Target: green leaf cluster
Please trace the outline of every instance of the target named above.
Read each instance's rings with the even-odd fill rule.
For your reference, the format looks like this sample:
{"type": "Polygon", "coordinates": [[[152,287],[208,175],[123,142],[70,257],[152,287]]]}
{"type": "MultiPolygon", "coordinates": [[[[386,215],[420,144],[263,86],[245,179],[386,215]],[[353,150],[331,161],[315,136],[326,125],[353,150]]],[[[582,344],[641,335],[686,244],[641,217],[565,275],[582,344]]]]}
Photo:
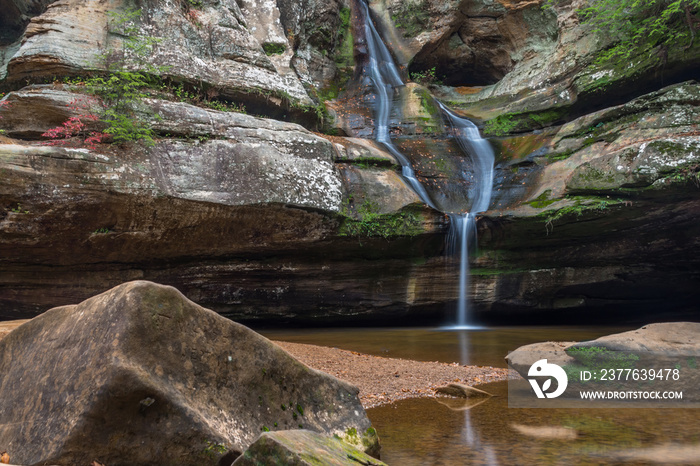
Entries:
{"type": "Polygon", "coordinates": [[[279,43],[266,42],[262,44],[264,52],[269,56],[276,55],[280,55],[284,53],[286,49],[286,45],[279,43]]]}
{"type": "Polygon", "coordinates": [[[410,73],[410,77],[412,81],[425,85],[438,84],[442,84],[441,80],[437,78],[436,73],[436,66],[426,70],[413,72],[410,73]]]}

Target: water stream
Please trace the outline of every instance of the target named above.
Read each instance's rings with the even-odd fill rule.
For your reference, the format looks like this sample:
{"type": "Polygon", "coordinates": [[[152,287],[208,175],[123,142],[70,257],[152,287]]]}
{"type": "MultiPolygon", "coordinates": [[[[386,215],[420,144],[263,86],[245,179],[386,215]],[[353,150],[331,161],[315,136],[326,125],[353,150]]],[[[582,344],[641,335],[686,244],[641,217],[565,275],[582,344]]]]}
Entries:
{"type": "Polygon", "coordinates": [[[367,43],[369,62],[366,67],[377,97],[375,101],[375,139],[384,145],[389,152],[398,160],[402,167],[402,175],[424,203],[431,207],[436,208],[425,188],[418,180],[408,158],[398,150],[391,140],[389,132],[389,119],[391,114],[394,90],[404,85],[394,61],[386,46],[382,40],[371,19],[368,6],[364,1],[358,1],[363,10],[365,33],[367,43]]]}
{"type": "MultiPolygon", "coordinates": [[[[466,213],[450,213],[451,222],[450,239],[453,254],[458,254],[460,263],[458,284],[459,290],[456,321],[453,329],[470,329],[470,321],[468,308],[469,264],[469,244],[475,244],[476,230],[476,221],[475,214],[488,210],[490,202],[493,182],[494,154],[490,144],[480,136],[478,129],[472,122],[459,116],[438,101],[438,105],[450,127],[450,132],[465,155],[471,157],[476,185],[472,190],[471,206],[466,213]]],[[[397,149],[391,140],[389,127],[394,91],[404,85],[394,61],[371,19],[368,5],[363,1],[358,1],[363,11],[365,33],[369,60],[366,71],[371,81],[377,97],[375,101],[375,139],[384,145],[387,149],[401,164],[403,176],[425,204],[437,210],[437,208],[424,187],[417,178],[409,159],[397,149]]]]}
{"type": "Polygon", "coordinates": [[[458,116],[440,102],[437,103],[450,126],[451,132],[464,154],[471,158],[476,184],[472,191],[470,212],[459,214],[451,214],[451,232],[453,248],[460,258],[458,303],[456,323],[454,329],[465,329],[473,327],[468,311],[469,259],[470,245],[476,245],[476,214],[488,210],[492,195],[495,157],[490,143],[482,138],[476,125],[468,119],[458,116]]]}
{"type": "MultiPolygon", "coordinates": [[[[478,387],[497,396],[476,404],[449,398],[420,398],[404,400],[389,405],[368,409],[367,414],[380,435],[381,459],[388,464],[405,466],[473,464],[477,465],[594,464],[698,464],[700,456],[700,417],[695,410],[686,408],[536,409],[508,408],[507,383],[499,382],[478,387]]],[[[264,335],[273,339],[341,348],[379,356],[418,360],[505,367],[504,357],[509,351],[526,344],[555,339],[571,341],[583,341],[632,329],[628,327],[506,327],[477,330],[446,331],[438,328],[350,328],[278,330],[263,331],[264,335]]]]}

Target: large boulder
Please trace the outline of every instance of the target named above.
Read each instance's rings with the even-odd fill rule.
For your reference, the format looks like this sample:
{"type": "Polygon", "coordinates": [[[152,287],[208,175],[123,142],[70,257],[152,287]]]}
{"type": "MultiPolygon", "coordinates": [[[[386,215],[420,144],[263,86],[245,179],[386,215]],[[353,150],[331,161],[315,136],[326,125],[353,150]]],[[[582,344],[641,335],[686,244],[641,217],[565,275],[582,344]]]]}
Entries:
{"type": "Polygon", "coordinates": [[[357,388],[303,365],[279,347],[254,332],[189,301],[175,289],[142,281],[126,283],[77,305],[56,308],[16,329],[0,342],[0,419],[0,439],[14,461],[21,464],[81,464],[92,459],[108,465],[213,464],[227,451],[229,459],[244,451],[264,431],[302,428],[346,439],[369,453],[378,453],[378,440],[359,401],[357,388]]]}
{"type": "Polygon", "coordinates": [[[662,360],[677,358],[691,358],[700,357],[700,323],[694,322],[675,322],[673,323],[659,323],[646,325],[638,329],[626,332],[604,336],[591,341],[577,343],[567,348],[568,352],[594,347],[601,348],[614,352],[632,352],[638,355],[650,355],[650,359],[662,360]]]}

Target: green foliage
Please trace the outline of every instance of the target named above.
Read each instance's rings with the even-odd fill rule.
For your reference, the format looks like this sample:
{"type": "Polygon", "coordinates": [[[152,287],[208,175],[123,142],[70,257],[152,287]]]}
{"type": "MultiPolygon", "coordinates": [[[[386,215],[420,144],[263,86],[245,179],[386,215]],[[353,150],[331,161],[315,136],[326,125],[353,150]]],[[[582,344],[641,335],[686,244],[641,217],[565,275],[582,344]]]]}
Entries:
{"type": "Polygon", "coordinates": [[[552,192],[550,188],[541,194],[537,198],[527,203],[533,207],[540,209],[548,206],[553,203],[558,201],[558,199],[548,199],[552,192]]]}
{"type": "MultiPolygon", "coordinates": [[[[343,31],[347,30],[350,26],[351,11],[348,7],[343,7],[339,12],[340,25],[339,26],[339,31],[343,31]]],[[[338,32],[341,33],[343,32],[338,32]]]]}
{"type": "Polygon", "coordinates": [[[28,214],[29,212],[29,211],[22,208],[20,204],[16,204],[18,205],[14,208],[10,209],[12,211],[10,212],[21,214],[19,213],[28,214]]]}
{"type": "Polygon", "coordinates": [[[285,53],[286,47],[284,44],[267,42],[262,44],[262,47],[267,56],[275,55],[279,55],[285,53]]]}
{"type": "Polygon", "coordinates": [[[576,151],[572,149],[569,149],[562,152],[557,152],[549,153],[547,156],[547,160],[551,162],[554,162],[567,159],[568,158],[576,152],[576,151]]]}
{"type": "Polygon", "coordinates": [[[598,198],[575,196],[567,198],[574,201],[574,205],[561,208],[554,211],[549,210],[540,214],[545,216],[545,227],[548,235],[554,229],[554,222],[568,216],[581,216],[584,212],[599,211],[605,210],[609,206],[626,202],[621,199],[598,198]]]}
{"type": "Polygon", "coordinates": [[[402,30],[404,37],[414,37],[426,30],[430,23],[430,14],[428,8],[428,4],[427,0],[406,0],[399,3],[392,16],[392,20],[397,28],[402,30]]]}
{"type": "Polygon", "coordinates": [[[366,169],[391,165],[391,161],[383,158],[377,157],[361,157],[351,160],[351,164],[358,166],[359,168],[366,169]]]}
{"type": "Polygon", "coordinates": [[[554,108],[548,110],[507,113],[500,115],[486,122],[484,126],[484,134],[488,136],[504,136],[516,131],[523,131],[542,128],[555,124],[565,118],[567,110],[563,108],[554,108]]]}
{"type": "Polygon", "coordinates": [[[229,449],[225,445],[220,443],[216,443],[206,440],[206,446],[203,452],[205,455],[211,458],[216,458],[217,456],[225,454],[229,449]]]}
{"type": "Polygon", "coordinates": [[[342,214],[348,216],[344,221],[339,232],[339,236],[372,237],[380,237],[387,238],[397,236],[416,236],[422,232],[422,222],[417,214],[410,212],[401,212],[390,214],[379,214],[379,204],[366,199],[357,210],[358,219],[349,217],[348,206],[344,206],[342,214]]]}
{"type": "Polygon", "coordinates": [[[419,83],[423,85],[440,84],[443,82],[436,77],[436,66],[427,70],[414,72],[410,72],[410,77],[412,81],[419,83]]]}
{"type": "Polygon", "coordinates": [[[335,51],[334,58],[339,74],[337,78],[338,87],[343,86],[351,78],[354,65],[354,51],[353,38],[351,26],[351,10],[348,8],[342,8],[339,13],[340,23],[337,34],[335,44],[335,51]]]}
{"type": "Polygon", "coordinates": [[[634,368],[639,358],[636,354],[620,351],[613,351],[603,347],[574,347],[566,350],[567,354],[575,359],[576,363],[571,365],[567,365],[563,367],[570,381],[586,382],[580,380],[580,371],[585,370],[594,372],[604,370],[630,369],[634,368]]]}
{"type": "MultiPolygon", "coordinates": [[[[597,57],[597,63],[605,63],[615,60],[631,58],[643,51],[659,47],[665,50],[691,47],[694,39],[697,21],[697,15],[700,10],[700,0],[592,0],[587,7],[577,12],[584,22],[592,25],[596,33],[603,37],[613,38],[614,44],[597,57]]],[[[561,0],[547,0],[544,7],[549,7],[561,0]]]]}
{"type": "Polygon", "coordinates": [[[125,12],[108,12],[110,33],[120,37],[121,48],[110,48],[103,57],[107,70],[107,76],[87,79],[86,86],[102,98],[106,108],[100,118],[108,126],[103,132],[110,134],[114,143],[122,143],[140,141],[147,145],[154,145],[154,133],[150,125],[137,115],[137,108],[147,95],[144,89],[152,83],[152,77],[164,72],[168,68],[155,66],[148,61],[149,57],[154,56],[159,39],[142,34],[137,24],[142,10],[129,10],[125,12]],[[139,70],[132,70],[135,66],[139,70]]]}

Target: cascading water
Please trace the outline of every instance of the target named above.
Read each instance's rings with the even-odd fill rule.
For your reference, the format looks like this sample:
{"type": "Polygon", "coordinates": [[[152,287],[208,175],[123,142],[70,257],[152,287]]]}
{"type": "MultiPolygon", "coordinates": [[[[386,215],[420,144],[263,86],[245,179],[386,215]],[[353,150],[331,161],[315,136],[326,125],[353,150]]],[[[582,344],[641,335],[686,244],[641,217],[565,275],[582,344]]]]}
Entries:
{"type": "Polygon", "coordinates": [[[451,128],[453,136],[464,153],[472,158],[472,162],[476,187],[473,191],[471,208],[468,213],[450,215],[453,227],[450,233],[452,238],[450,242],[455,245],[455,252],[459,250],[460,260],[459,283],[459,290],[456,328],[469,328],[468,299],[469,257],[469,245],[476,242],[476,223],[475,214],[488,210],[492,194],[494,163],[495,157],[489,142],[482,138],[476,125],[469,120],[458,116],[441,103],[437,102],[451,128]]]}
{"type": "Polygon", "coordinates": [[[376,92],[377,98],[375,102],[375,139],[384,145],[391,154],[398,160],[402,167],[402,173],[404,177],[423,202],[436,209],[425,188],[418,180],[408,158],[398,150],[391,140],[388,129],[394,91],[398,87],[405,86],[392,57],[377,31],[370,17],[368,5],[363,1],[359,1],[364,13],[364,19],[365,35],[367,43],[369,62],[367,66],[368,73],[376,92]]]}
{"type": "MultiPolygon", "coordinates": [[[[478,186],[473,195],[471,208],[467,214],[450,214],[452,226],[450,235],[456,238],[460,257],[458,312],[456,328],[468,328],[468,302],[467,295],[469,271],[469,260],[468,253],[470,239],[475,236],[476,226],[474,214],[486,211],[490,202],[493,179],[494,154],[488,142],[481,138],[478,129],[472,122],[457,115],[442,104],[438,103],[450,126],[455,139],[464,153],[471,157],[478,186]]],[[[436,209],[425,188],[418,180],[408,158],[398,150],[391,140],[388,128],[394,90],[404,85],[394,61],[371,20],[368,6],[363,0],[358,2],[364,12],[364,26],[368,52],[367,73],[376,92],[375,111],[375,139],[384,145],[387,149],[401,164],[404,177],[423,202],[436,209]]]]}

